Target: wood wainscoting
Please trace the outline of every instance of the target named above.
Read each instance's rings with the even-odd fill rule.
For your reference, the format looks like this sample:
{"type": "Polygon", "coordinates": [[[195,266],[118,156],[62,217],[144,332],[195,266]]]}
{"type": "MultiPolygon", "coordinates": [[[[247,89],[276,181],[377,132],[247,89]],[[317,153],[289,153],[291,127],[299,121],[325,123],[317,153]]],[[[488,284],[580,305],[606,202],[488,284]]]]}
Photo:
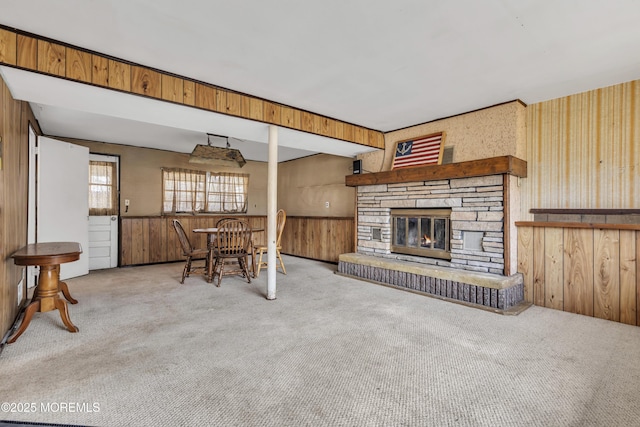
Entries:
{"type": "Polygon", "coordinates": [[[518,229],[518,271],[524,275],[525,300],[536,305],[640,326],[640,315],[638,304],[640,300],[640,225],[575,223],[565,222],[516,222],[518,229]]]}
{"type": "MultiPolygon", "coordinates": [[[[206,247],[206,235],[189,232],[195,228],[214,227],[217,221],[225,216],[186,216],[169,216],[121,217],[120,238],[120,266],[142,265],[183,260],[179,242],[171,224],[172,219],[179,219],[187,232],[193,245],[197,247],[206,247]]],[[[304,217],[288,216],[282,238],[282,253],[296,256],[337,263],[339,254],[353,252],[354,226],[354,217],[304,217]]],[[[266,228],[266,216],[233,216],[248,220],[252,228],[266,228]]],[[[266,232],[255,233],[254,240],[255,244],[266,244],[266,232]]]]}
{"type": "Polygon", "coordinates": [[[298,216],[288,216],[281,240],[282,253],[328,262],[338,263],[340,254],[354,252],[355,224],[355,217],[320,217],[298,216]]]}

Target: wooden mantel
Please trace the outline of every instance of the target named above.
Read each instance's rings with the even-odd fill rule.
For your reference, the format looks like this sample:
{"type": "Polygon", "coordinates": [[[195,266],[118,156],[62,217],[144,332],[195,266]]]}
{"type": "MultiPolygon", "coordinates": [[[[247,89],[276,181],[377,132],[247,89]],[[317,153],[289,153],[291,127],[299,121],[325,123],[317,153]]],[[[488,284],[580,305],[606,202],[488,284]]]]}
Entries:
{"type": "Polygon", "coordinates": [[[506,174],[522,177],[527,177],[527,164],[524,160],[511,156],[502,156],[490,158],[449,164],[402,168],[389,171],[374,173],[347,175],[345,181],[347,186],[357,186],[439,180],[443,179],[462,178],[506,174]]]}

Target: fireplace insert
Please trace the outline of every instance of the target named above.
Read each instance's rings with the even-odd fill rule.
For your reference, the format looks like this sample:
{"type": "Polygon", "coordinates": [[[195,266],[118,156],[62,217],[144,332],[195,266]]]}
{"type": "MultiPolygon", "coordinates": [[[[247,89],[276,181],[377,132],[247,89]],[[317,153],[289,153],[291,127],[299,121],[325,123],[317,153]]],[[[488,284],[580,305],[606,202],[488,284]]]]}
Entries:
{"type": "Polygon", "coordinates": [[[391,252],[451,260],[450,247],[450,213],[451,209],[391,209],[392,229],[391,252]]]}

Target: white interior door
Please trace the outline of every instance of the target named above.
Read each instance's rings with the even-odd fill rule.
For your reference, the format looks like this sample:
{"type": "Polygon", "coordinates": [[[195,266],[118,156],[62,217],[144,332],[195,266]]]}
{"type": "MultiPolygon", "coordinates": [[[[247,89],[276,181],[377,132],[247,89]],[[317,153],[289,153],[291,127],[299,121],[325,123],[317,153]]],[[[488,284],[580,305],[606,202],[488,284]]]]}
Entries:
{"type": "Polygon", "coordinates": [[[46,137],[38,136],[37,220],[37,242],[70,241],[80,243],[83,251],[78,261],[62,264],[60,274],[61,280],[82,275],[88,274],[88,180],[89,148],[60,141],[46,137]]]}

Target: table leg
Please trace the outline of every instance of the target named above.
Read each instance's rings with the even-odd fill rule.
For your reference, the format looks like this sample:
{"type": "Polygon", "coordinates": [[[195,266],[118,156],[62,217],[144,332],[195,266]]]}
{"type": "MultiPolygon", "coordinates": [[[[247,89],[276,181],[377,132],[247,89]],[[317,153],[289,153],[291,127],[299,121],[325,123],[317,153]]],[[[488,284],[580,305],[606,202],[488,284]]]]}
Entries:
{"type": "Polygon", "coordinates": [[[254,246],[253,247],[253,242],[251,242],[251,274],[255,280],[256,277],[256,250],[254,246]]]}
{"type": "Polygon", "coordinates": [[[79,302],[71,296],[69,292],[67,284],[64,282],[59,282],[59,286],[62,293],[67,301],[68,301],[72,304],[76,304],[79,302]]]}
{"type": "Polygon", "coordinates": [[[58,264],[57,266],[40,266],[40,273],[38,286],[36,290],[35,297],[40,300],[40,311],[48,311],[57,309],[60,313],[63,322],[70,332],[77,332],[78,329],[70,320],[66,301],[60,298],[59,294],[62,289],[64,289],[63,293],[68,300],[73,303],[77,303],[77,301],[70,297],[66,283],[59,281],[59,272],[60,268],[58,264]]]}
{"type": "Polygon", "coordinates": [[[207,268],[206,280],[209,284],[213,281],[214,261],[214,239],[212,234],[207,234],[207,243],[208,253],[207,268]]]}
{"type": "MultiPolygon", "coordinates": [[[[62,292],[64,296],[69,302],[73,304],[77,304],[79,302],[76,300],[70,295],[67,284],[64,282],[59,281],[59,285],[58,287],[61,292],[62,290],[62,292]]],[[[60,265],[56,265],[56,271],[59,278],[60,272],[60,265]]]]}
{"type": "Polygon", "coordinates": [[[67,328],[71,332],[78,332],[79,330],[71,321],[69,317],[66,301],[59,298],[55,300],[55,306],[59,311],[63,322],[67,328]]]}
{"type": "Polygon", "coordinates": [[[25,308],[25,312],[24,317],[20,326],[16,333],[6,341],[10,344],[15,342],[19,337],[27,328],[29,325],[34,313],[40,311],[40,300],[34,300],[25,308]]]}

